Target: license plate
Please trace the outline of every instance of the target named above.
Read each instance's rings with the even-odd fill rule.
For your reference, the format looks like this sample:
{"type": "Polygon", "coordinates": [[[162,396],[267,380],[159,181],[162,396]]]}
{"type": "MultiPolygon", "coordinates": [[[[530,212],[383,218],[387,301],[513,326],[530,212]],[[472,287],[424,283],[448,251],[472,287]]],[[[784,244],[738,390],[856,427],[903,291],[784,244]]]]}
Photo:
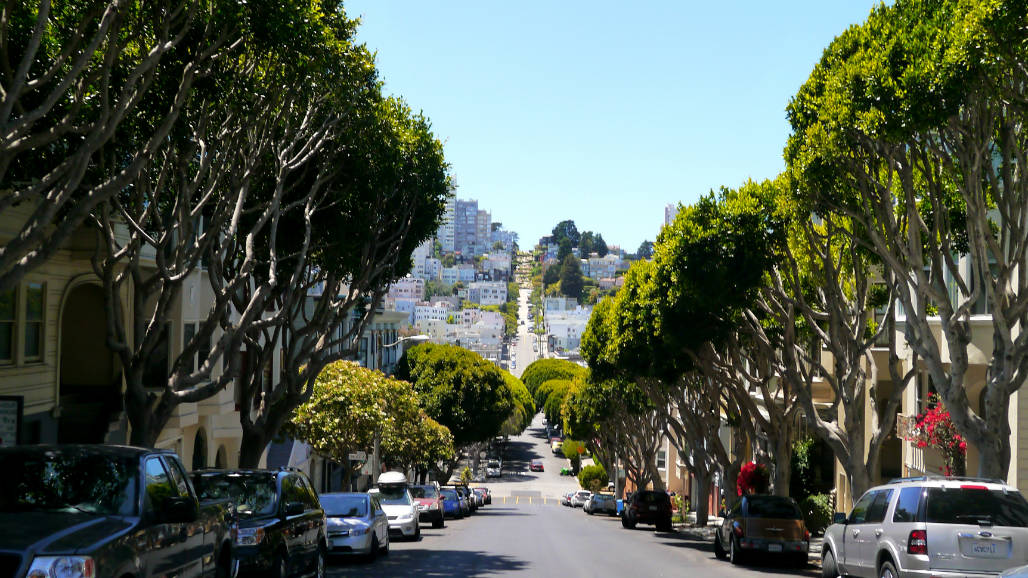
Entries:
{"type": "Polygon", "coordinates": [[[967,554],[973,557],[984,558],[1005,558],[1008,554],[1006,544],[995,541],[971,541],[967,547],[967,554]]]}
{"type": "Polygon", "coordinates": [[[771,552],[782,552],[783,548],[781,544],[769,544],[768,547],[768,551],[771,552]]]}
{"type": "Polygon", "coordinates": [[[652,511],[657,511],[658,509],[658,507],[656,506],[649,506],[649,510],[652,511]]]}

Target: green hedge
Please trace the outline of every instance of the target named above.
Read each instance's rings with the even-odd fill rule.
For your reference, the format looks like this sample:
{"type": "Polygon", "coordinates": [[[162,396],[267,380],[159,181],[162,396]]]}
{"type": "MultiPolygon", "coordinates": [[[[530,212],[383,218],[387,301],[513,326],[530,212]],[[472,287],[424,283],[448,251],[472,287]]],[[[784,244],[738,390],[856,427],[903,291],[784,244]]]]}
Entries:
{"type": "Polygon", "coordinates": [[[591,491],[597,491],[607,487],[609,479],[606,470],[600,465],[590,465],[583,468],[578,475],[578,479],[582,487],[591,491]]]}
{"type": "Polygon", "coordinates": [[[813,534],[821,534],[831,524],[834,512],[834,508],[832,498],[830,494],[812,494],[803,500],[800,505],[804,518],[807,529],[813,534]]]}

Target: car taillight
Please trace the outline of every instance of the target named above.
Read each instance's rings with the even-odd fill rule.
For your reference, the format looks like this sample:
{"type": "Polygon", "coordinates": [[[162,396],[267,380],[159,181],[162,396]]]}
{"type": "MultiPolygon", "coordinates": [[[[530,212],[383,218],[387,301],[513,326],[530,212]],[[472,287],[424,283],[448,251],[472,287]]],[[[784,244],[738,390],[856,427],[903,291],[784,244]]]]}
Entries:
{"type": "Polygon", "coordinates": [[[926,530],[912,530],[909,535],[907,552],[910,554],[927,554],[927,537],[926,530]]]}
{"type": "Polygon", "coordinates": [[[804,532],[804,539],[805,541],[809,541],[810,539],[810,533],[809,531],[805,529],[804,532]]]}
{"type": "Polygon", "coordinates": [[[742,537],[744,533],[741,524],[738,522],[733,522],[733,527],[732,525],[733,533],[738,537],[742,537]]]}

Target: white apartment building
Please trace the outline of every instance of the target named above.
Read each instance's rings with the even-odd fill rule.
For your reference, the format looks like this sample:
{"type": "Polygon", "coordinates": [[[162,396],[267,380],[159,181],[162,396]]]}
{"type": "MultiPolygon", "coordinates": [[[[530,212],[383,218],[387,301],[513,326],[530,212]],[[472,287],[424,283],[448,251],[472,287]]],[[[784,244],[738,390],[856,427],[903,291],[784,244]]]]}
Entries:
{"type": "Polygon", "coordinates": [[[389,288],[386,297],[388,299],[413,299],[417,301],[424,300],[425,292],[425,280],[411,276],[407,276],[394,282],[389,288]]]}
{"type": "Polygon", "coordinates": [[[446,302],[438,302],[433,304],[423,303],[415,304],[414,313],[414,321],[416,325],[419,321],[431,320],[436,320],[446,322],[449,317],[453,315],[453,309],[446,302]]]}
{"type": "Polygon", "coordinates": [[[440,271],[440,275],[439,277],[442,282],[448,285],[453,285],[457,283],[459,279],[459,276],[457,267],[442,267],[440,271]]]}
{"type": "Polygon", "coordinates": [[[440,278],[442,267],[442,263],[440,259],[429,257],[424,260],[422,271],[422,279],[429,280],[436,280],[440,278]]]}
{"type": "Polygon", "coordinates": [[[592,308],[579,306],[574,309],[565,311],[545,311],[545,318],[546,329],[552,340],[555,347],[569,351],[577,350],[580,346],[581,338],[592,312],[592,308]]]}
{"type": "Polygon", "coordinates": [[[483,305],[500,305],[506,302],[507,298],[507,284],[503,282],[491,281],[471,282],[468,288],[468,298],[471,302],[483,305]]]}
{"type": "Polygon", "coordinates": [[[565,297],[546,297],[543,301],[544,312],[554,311],[559,312],[565,311],[573,307],[577,304],[576,300],[565,297]]]}
{"type": "Polygon", "coordinates": [[[456,209],[456,198],[450,197],[446,202],[442,225],[441,225],[437,234],[443,252],[452,253],[455,251],[455,231],[456,209]]]}
{"type": "Polygon", "coordinates": [[[492,244],[491,219],[491,215],[489,211],[479,210],[477,215],[476,224],[475,247],[475,254],[478,255],[486,253],[491,249],[492,244]]]}
{"type": "Polygon", "coordinates": [[[612,253],[609,253],[602,257],[592,257],[582,262],[583,274],[594,279],[613,278],[617,269],[621,267],[622,263],[620,257],[612,253]]]}

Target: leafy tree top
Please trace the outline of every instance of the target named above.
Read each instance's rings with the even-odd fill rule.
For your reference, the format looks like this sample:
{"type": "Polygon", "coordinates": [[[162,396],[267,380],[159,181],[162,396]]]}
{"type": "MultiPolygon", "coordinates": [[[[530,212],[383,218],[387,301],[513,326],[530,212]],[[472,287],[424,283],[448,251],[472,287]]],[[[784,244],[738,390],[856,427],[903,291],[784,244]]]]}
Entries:
{"type": "Polygon", "coordinates": [[[570,361],[549,358],[545,358],[534,361],[525,368],[521,378],[530,393],[534,393],[544,382],[554,379],[571,379],[577,376],[586,375],[588,370],[570,361]]]}
{"type": "Polygon", "coordinates": [[[571,246],[575,247],[579,246],[580,240],[580,234],[573,220],[564,220],[557,224],[552,231],[553,242],[559,245],[564,239],[568,240],[571,246]]]}

